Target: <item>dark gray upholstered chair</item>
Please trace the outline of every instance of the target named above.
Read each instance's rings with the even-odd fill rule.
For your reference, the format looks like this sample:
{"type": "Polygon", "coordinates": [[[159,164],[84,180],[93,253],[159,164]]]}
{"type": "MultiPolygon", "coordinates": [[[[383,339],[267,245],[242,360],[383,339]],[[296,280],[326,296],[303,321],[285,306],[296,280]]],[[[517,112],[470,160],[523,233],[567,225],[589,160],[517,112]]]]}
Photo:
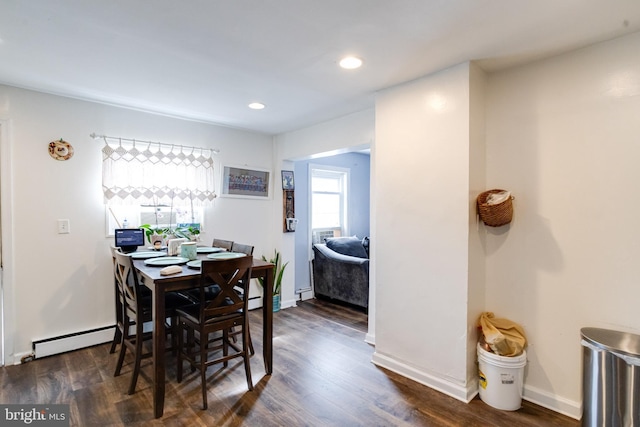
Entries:
{"type": "Polygon", "coordinates": [[[329,298],[368,309],[369,285],[369,262],[367,248],[363,245],[363,241],[354,237],[343,237],[339,238],[327,239],[327,244],[316,244],[312,247],[314,252],[313,269],[314,292],[316,296],[329,298]]]}

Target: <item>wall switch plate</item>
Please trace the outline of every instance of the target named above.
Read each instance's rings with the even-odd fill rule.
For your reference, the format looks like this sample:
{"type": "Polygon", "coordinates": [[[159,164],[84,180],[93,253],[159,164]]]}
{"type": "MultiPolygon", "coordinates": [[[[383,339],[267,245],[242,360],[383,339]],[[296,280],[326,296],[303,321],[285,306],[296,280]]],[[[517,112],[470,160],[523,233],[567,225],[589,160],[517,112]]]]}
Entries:
{"type": "Polygon", "coordinates": [[[70,232],[70,224],[68,219],[60,219],[57,221],[58,229],[58,234],[69,234],[70,232]]]}

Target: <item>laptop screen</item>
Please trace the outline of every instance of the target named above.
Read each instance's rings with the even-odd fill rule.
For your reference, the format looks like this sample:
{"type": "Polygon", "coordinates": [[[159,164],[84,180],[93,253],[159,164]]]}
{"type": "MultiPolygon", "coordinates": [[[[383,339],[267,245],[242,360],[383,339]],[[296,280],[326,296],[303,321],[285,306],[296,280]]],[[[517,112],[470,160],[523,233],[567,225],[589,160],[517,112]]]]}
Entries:
{"type": "Polygon", "coordinates": [[[144,245],[144,229],[115,229],[115,246],[120,247],[123,252],[133,252],[137,250],[138,246],[144,245]]]}

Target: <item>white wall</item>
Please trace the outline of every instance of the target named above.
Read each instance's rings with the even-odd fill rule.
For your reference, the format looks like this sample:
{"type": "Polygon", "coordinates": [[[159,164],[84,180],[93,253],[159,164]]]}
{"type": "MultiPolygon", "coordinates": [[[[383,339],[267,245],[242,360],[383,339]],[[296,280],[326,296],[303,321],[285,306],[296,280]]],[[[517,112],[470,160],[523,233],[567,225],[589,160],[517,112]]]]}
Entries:
{"type": "Polygon", "coordinates": [[[508,188],[515,196],[514,220],[507,232],[493,231],[486,234],[487,291],[486,307],[498,315],[521,322],[529,339],[525,397],[575,416],[579,416],[581,400],[581,361],[580,328],[589,326],[640,333],[640,194],[638,190],[640,150],[640,33],[532,64],[489,75],[487,96],[487,183],[489,188],[508,188]]]}
{"type": "Polygon", "coordinates": [[[373,196],[377,203],[372,265],[376,272],[376,327],[374,363],[401,373],[465,401],[469,397],[467,369],[468,325],[467,314],[470,176],[470,67],[467,63],[379,93],[376,102],[376,135],[375,168],[376,190],[373,196]]]}
{"type": "MultiPolygon", "coordinates": [[[[13,186],[10,200],[3,194],[3,206],[4,244],[11,230],[13,247],[3,246],[5,258],[3,277],[13,300],[7,302],[7,364],[18,362],[20,356],[30,352],[32,341],[114,324],[114,295],[109,246],[113,241],[105,236],[105,212],[101,192],[101,143],[89,138],[91,133],[198,146],[219,148],[221,152],[217,158],[220,163],[237,164],[271,168],[273,163],[272,137],[243,131],[154,115],[4,86],[0,86],[0,119],[8,129],[8,137],[2,139],[2,182],[4,191],[10,182],[13,186]],[[62,138],[74,145],[75,153],[70,160],[63,162],[52,159],[48,153],[48,142],[62,138]],[[57,234],[56,219],[70,219],[71,234],[57,234]],[[7,160],[12,170],[6,169],[7,160]]],[[[220,198],[206,211],[204,241],[208,241],[215,236],[253,244],[257,255],[273,247],[271,201],[220,198]]]]}

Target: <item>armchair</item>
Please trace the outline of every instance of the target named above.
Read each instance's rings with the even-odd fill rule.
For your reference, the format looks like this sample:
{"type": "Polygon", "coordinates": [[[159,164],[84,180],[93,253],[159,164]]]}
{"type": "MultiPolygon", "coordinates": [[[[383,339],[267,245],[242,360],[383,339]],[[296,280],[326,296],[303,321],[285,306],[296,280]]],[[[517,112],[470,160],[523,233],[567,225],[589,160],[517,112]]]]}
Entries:
{"type": "Polygon", "coordinates": [[[369,262],[368,255],[361,241],[354,237],[345,237],[341,238],[328,239],[326,244],[316,244],[312,247],[314,252],[313,269],[314,291],[317,296],[326,297],[351,304],[366,308],[368,307],[369,287],[369,262]]]}

